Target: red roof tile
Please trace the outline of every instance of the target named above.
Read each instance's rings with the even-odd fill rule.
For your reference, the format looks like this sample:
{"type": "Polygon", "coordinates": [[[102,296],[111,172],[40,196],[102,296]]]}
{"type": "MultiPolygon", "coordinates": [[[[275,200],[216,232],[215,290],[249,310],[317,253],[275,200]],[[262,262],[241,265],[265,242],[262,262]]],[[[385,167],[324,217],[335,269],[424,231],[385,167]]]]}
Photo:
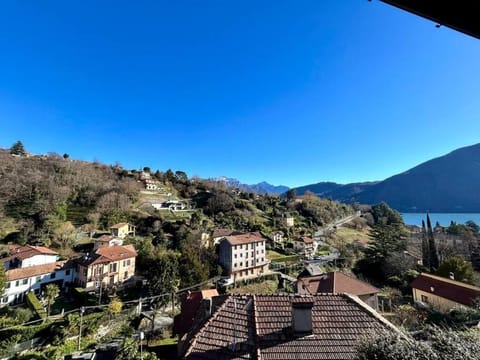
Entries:
{"type": "Polygon", "coordinates": [[[443,278],[442,277],[429,274],[421,273],[411,284],[412,288],[421,290],[464,305],[471,306],[474,304],[476,298],[480,296],[480,288],[454,280],[443,278]]]}
{"type": "Polygon", "coordinates": [[[66,261],[60,261],[48,264],[32,266],[24,268],[19,268],[13,269],[6,271],[7,281],[17,280],[37,276],[39,275],[52,273],[56,270],[62,268],[66,261]]]}
{"type": "Polygon", "coordinates": [[[225,239],[232,245],[246,244],[265,241],[267,240],[260,234],[255,232],[253,233],[247,233],[238,235],[226,236],[225,239]]]}
{"type": "Polygon", "coordinates": [[[356,344],[365,335],[386,329],[398,331],[395,327],[360,301],[348,295],[323,294],[311,296],[287,295],[230,295],[222,306],[215,312],[200,330],[194,333],[185,357],[189,359],[225,359],[246,358],[269,359],[331,359],[339,360],[354,359],[356,344]],[[292,301],[313,301],[312,315],[313,333],[308,336],[298,336],[292,333],[292,301]]]}
{"type": "Polygon", "coordinates": [[[48,248],[41,246],[35,246],[27,245],[23,246],[15,245],[9,245],[9,255],[1,260],[5,262],[9,260],[17,258],[17,259],[24,260],[32,257],[38,255],[58,255],[58,253],[48,248]]]}
{"type": "Polygon", "coordinates": [[[347,293],[359,296],[378,293],[379,289],[365,282],[338,271],[336,272],[331,272],[316,276],[300,278],[297,282],[297,290],[299,294],[333,293],[347,293]]]}

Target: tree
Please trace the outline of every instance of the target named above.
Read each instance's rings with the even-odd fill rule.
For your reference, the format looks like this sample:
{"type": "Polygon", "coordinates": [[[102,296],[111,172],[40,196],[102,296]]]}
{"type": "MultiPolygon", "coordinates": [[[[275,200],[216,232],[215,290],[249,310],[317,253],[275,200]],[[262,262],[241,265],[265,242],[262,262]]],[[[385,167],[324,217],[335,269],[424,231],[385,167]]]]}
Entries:
{"type": "Polygon", "coordinates": [[[66,160],[70,158],[68,157],[70,157],[68,153],[64,153],[63,156],[63,158],[66,160]]]}
{"type": "Polygon", "coordinates": [[[435,242],[431,223],[430,218],[428,212],[427,214],[427,235],[428,239],[429,255],[429,259],[430,271],[433,272],[439,267],[439,262],[438,255],[435,242]]]}
{"type": "Polygon", "coordinates": [[[24,154],[25,156],[26,152],[23,144],[20,140],[16,142],[15,142],[10,149],[10,154],[23,156],[24,154]]]}
{"type": "Polygon", "coordinates": [[[7,281],[6,275],[6,271],[3,262],[0,262],[0,294],[3,294],[3,291],[7,281]]]}
{"type": "Polygon", "coordinates": [[[175,171],[175,176],[177,180],[182,181],[187,181],[188,179],[188,178],[187,174],[183,171],[175,171]]]}
{"type": "Polygon", "coordinates": [[[422,220],[422,231],[421,235],[422,243],[422,261],[423,265],[426,269],[430,269],[430,257],[429,244],[428,242],[426,228],[424,220],[422,220]]]}
{"type": "Polygon", "coordinates": [[[50,316],[51,305],[52,305],[55,299],[59,294],[59,289],[57,285],[55,284],[48,284],[45,289],[45,293],[47,300],[47,316],[50,316]]]}
{"type": "Polygon", "coordinates": [[[111,316],[115,316],[117,314],[121,312],[123,305],[122,301],[119,298],[115,297],[111,300],[111,301],[108,306],[108,310],[111,316]]]}
{"type": "Polygon", "coordinates": [[[292,188],[293,189],[290,189],[285,193],[287,201],[291,201],[295,200],[296,196],[296,189],[292,188]]]}
{"type": "Polygon", "coordinates": [[[473,269],[471,264],[463,259],[462,257],[458,256],[454,256],[446,259],[439,267],[436,274],[445,277],[449,278],[451,273],[453,274],[455,279],[460,281],[464,281],[468,282],[472,280],[473,274],[473,269]]]}

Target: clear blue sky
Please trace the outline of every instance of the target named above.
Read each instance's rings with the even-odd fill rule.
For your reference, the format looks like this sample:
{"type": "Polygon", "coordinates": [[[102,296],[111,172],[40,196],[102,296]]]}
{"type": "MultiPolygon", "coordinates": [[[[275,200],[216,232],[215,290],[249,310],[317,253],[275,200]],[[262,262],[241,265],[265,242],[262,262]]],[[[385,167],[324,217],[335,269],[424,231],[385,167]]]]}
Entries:
{"type": "Polygon", "coordinates": [[[480,142],[480,41],[446,28],[435,29],[434,23],[376,1],[267,0],[103,1],[31,1],[5,1],[0,12],[0,147],[7,147],[20,138],[33,153],[68,152],[71,157],[113,164],[117,161],[127,168],[149,166],[153,169],[185,170],[189,176],[213,177],[224,175],[249,183],[263,181],[294,186],[329,180],[341,183],[383,179],[459,147],[480,142]]]}

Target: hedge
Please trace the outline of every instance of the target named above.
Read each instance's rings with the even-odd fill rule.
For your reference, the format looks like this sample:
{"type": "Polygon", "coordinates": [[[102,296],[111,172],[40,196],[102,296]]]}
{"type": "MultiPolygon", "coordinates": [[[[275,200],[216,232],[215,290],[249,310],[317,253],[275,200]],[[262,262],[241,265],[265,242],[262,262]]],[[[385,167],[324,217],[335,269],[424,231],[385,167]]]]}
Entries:
{"type": "Polygon", "coordinates": [[[29,292],[26,297],[26,301],[29,306],[40,319],[44,319],[48,316],[47,315],[46,311],[43,306],[35,295],[35,293],[33,292],[29,292]]]}

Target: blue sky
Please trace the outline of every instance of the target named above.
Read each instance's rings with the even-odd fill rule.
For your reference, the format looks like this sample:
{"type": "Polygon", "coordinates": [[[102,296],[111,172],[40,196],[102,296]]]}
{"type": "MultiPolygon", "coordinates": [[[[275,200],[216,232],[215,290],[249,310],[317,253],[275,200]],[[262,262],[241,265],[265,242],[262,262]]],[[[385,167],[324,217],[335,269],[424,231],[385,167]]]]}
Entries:
{"type": "Polygon", "coordinates": [[[0,147],[7,147],[20,138],[33,153],[69,153],[71,157],[113,164],[118,161],[126,168],[141,168],[184,170],[191,176],[212,177],[224,175],[249,183],[261,181],[296,186],[322,181],[351,182],[383,179],[459,147],[480,143],[480,71],[480,41],[446,28],[436,28],[434,23],[376,1],[261,0],[107,1],[31,1],[4,2],[0,18],[0,147]]]}

